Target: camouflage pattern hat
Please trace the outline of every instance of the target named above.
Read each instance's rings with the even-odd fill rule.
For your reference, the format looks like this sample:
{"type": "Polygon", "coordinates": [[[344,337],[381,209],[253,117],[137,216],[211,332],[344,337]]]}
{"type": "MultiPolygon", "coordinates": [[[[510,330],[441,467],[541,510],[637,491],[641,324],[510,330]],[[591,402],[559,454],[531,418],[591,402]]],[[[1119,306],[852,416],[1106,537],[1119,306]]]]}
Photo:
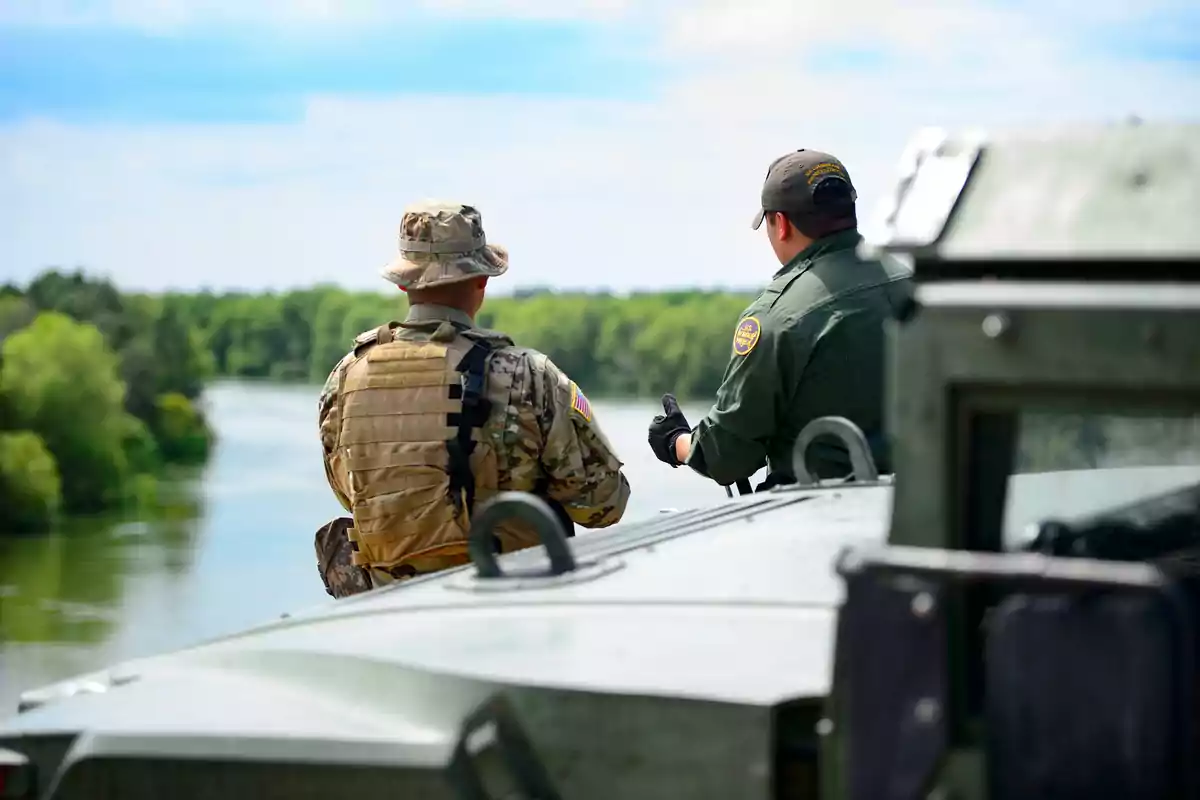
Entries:
{"type": "Polygon", "coordinates": [[[407,206],[401,222],[399,233],[399,256],[381,271],[382,276],[404,290],[421,289],[458,282],[477,277],[495,277],[506,273],[509,256],[504,248],[487,244],[480,213],[474,207],[458,203],[424,201],[407,206]]]}

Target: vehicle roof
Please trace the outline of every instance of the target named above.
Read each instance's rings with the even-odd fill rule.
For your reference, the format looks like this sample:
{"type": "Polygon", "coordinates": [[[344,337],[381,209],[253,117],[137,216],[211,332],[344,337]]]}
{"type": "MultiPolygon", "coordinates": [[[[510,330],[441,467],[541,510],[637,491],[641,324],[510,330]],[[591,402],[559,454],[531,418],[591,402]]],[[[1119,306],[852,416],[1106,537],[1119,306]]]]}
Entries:
{"type": "MultiPolygon", "coordinates": [[[[885,484],[763,493],[582,535],[571,541],[580,568],[559,578],[477,580],[471,565],[332,603],[263,626],[181,651],[131,662],[79,679],[118,689],[50,702],[0,723],[0,738],[35,731],[95,729],[279,734],[359,738],[374,730],[419,741],[420,718],[413,718],[411,697],[435,694],[469,698],[498,685],[684,698],[767,707],[789,699],[824,696],[829,687],[834,626],[842,589],[832,565],[843,546],[882,543],[890,516],[891,487],[885,484]]],[[[1048,513],[1085,512],[1198,479],[1194,467],[1144,470],[1101,470],[1016,477],[1010,527],[1014,536],[1027,523],[1048,513]]],[[[546,563],[539,547],[500,559],[507,571],[546,563]]]]}
{"type": "MultiPolygon", "coordinates": [[[[1193,122],[1144,124],[1133,119],[1125,124],[1075,124],[987,135],[980,131],[950,132],[934,128],[919,131],[910,140],[901,161],[900,177],[882,206],[878,245],[895,252],[945,260],[1096,259],[1186,257],[1200,251],[1200,229],[1193,221],[1200,204],[1200,125],[1193,122]]],[[[1128,277],[1142,280],[1137,272],[1128,277]]]]}

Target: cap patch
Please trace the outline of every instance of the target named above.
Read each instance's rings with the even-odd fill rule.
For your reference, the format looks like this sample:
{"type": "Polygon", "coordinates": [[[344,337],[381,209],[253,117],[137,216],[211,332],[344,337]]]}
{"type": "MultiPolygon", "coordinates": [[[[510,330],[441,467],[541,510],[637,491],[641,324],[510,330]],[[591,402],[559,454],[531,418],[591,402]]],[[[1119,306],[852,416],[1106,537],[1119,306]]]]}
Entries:
{"type": "Polygon", "coordinates": [[[744,356],[750,353],[756,345],[760,337],[760,324],[756,317],[751,316],[742,320],[735,333],[733,344],[733,352],[739,356],[744,356]]]}
{"type": "Polygon", "coordinates": [[[821,178],[833,175],[845,179],[846,175],[844,170],[840,165],[830,162],[821,162],[805,171],[805,176],[809,185],[813,185],[818,182],[821,178]]]}
{"type": "Polygon", "coordinates": [[[571,410],[575,412],[581,416],[585,422],[590,422],[592,417],[592,411],[589,402],[576,383],[571,382],[571,410]]]}

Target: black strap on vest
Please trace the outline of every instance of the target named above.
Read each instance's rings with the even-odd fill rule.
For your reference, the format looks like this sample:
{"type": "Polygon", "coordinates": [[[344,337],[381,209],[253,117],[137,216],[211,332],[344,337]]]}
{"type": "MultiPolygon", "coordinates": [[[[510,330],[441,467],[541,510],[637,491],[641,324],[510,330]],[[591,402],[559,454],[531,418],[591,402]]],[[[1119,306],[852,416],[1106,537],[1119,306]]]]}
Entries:
{"type": "Polygon", "coordinates": [[[475,482],[469,459],[477,443],[471,439],[472,428],[482,428],[489,416],[491,405],[484,395],[484,388],[487,360],[492,348],[486,343],[478,340],[472,340],[472,345],[455,369],[462,374],[461,385],[449,387],[451,400],[461,395],[462,409],[461,414],[447,414],[447,425],[458,428],[456,436],[447,443],[449,458],[448,470],[450,498],[456,509],[461,512],[463,493],[465,492],[467,513],[474,512],[475,482]]]}

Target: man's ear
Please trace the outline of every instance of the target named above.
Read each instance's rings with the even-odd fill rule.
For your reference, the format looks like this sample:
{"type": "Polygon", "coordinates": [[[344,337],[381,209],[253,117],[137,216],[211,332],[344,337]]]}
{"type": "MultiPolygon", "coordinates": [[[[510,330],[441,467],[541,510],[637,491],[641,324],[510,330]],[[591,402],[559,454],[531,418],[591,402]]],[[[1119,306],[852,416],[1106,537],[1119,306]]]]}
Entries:
{"type": "Polygon", "coordinates": [[[780,212],[774,212],[773,215],[777,230],[777,238],[781,241],[785,241],[790,238],[791,234],[795,229],[786,215],[780,212]]]}

